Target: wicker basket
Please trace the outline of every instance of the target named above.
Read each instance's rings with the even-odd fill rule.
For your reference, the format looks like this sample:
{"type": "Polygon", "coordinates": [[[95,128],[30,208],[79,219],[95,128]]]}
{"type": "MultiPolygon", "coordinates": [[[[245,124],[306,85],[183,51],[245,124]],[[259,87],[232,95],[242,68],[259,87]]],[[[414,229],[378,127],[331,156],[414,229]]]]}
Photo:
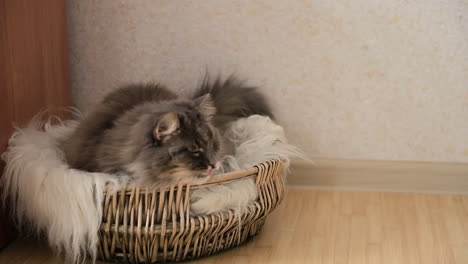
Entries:
{"type": "Polygon", "coordinates": [[[99,259],[107,261],[139,263],[150,263],[188,260],[211,255],[217,252],[240,245],[259,233],[267,215],[282,201],[284,193],[283,160],[272,160],[259,164],[253,168],[224,174],[216,179],[202,185],[192,186],[187,185],[174,187],[167,190],[123,189],[113,194],[106,195],[103,210],[103,219],[99,232],[99,259]],[[203,216],[190,216],[190,190],[238,181],[249,177],[254,177],[259,199],[249,204],[249,211],[240,216],[231,210],[203,216]]]}

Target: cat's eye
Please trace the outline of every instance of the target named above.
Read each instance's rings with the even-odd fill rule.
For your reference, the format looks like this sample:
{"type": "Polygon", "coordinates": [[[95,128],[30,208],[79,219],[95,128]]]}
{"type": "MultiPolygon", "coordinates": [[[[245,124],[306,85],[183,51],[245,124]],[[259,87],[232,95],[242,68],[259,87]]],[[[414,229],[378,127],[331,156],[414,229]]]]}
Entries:
{"type": "Polygon", "coordinates": [[[196,150],[189,150],[190,154],[195,157],[200,157],[202,150],[203,149],[198,149],[196,150]]]}
{"type": "Polygon", "coordinates": [[[193,146],[191,147],[187,147],[186,150],[191,155],[194,157],[200,157],[202,152],[205,150],[202,148],[197,147],[199,146],[193,146]]]}

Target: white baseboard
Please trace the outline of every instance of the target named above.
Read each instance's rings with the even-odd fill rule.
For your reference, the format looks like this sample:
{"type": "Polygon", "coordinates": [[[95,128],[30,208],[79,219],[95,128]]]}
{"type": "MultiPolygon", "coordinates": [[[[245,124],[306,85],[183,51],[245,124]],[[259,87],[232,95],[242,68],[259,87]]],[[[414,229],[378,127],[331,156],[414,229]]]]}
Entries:
{"type": "Polygon", "coordinates": [[[407,192],[459,193],[468,194],[468,164],[462,163],[422,162],[394,161],[343,160],[337,159],[315,159],[314,163],[298,161],[293,161],[291,165],[291,173],[287,181],[289,186],[293,188],[313,188],[326,189],[349,190],[388,191],[407,192]]]}

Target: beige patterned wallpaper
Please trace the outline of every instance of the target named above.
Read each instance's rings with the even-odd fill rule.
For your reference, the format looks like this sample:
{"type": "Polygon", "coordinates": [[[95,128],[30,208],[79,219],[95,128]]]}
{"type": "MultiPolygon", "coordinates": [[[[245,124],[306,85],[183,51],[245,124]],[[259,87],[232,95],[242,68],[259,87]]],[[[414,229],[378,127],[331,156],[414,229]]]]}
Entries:
{"type": "Polygon", "coordinates": [[[207,69],[212,74],[235,74],[262,88],[273,104],[280,122],[285,127],[291,141],[315,157],[369,159],[468,162],[468,2],[461,0],[413,0],[391,1],[369,0],[264,1],[240,0],[159,1],[85,0],[76,1],[68,0],[68,9],[74,103],[80,110],[86,111],[100,100],[104,94],[123,82],[160,81],[183,92],[193,89],[207,69]]]}

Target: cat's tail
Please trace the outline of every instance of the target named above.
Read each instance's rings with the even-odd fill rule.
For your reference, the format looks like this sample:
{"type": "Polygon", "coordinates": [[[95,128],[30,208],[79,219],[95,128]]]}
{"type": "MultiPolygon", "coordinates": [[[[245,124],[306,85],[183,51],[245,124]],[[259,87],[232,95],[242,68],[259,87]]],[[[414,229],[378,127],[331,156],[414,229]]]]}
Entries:
{"type": "Polygon", "coordinates": [[[205,78],[200,86],[195,92],[194,97],[195,98],[209,93],[217,110],[214,120],[215,125],[219,127],[223,127],[228,123],[236,120],[240,118],[247,117],[253,115],[260,115],[267,116],[274,120],[274,116],[265,96],[260,93],[256,87],[248,86],[241,81],[232,76],[223,81],[219,78],[218,78],[211,82],[207,76],[205,78]]]}

